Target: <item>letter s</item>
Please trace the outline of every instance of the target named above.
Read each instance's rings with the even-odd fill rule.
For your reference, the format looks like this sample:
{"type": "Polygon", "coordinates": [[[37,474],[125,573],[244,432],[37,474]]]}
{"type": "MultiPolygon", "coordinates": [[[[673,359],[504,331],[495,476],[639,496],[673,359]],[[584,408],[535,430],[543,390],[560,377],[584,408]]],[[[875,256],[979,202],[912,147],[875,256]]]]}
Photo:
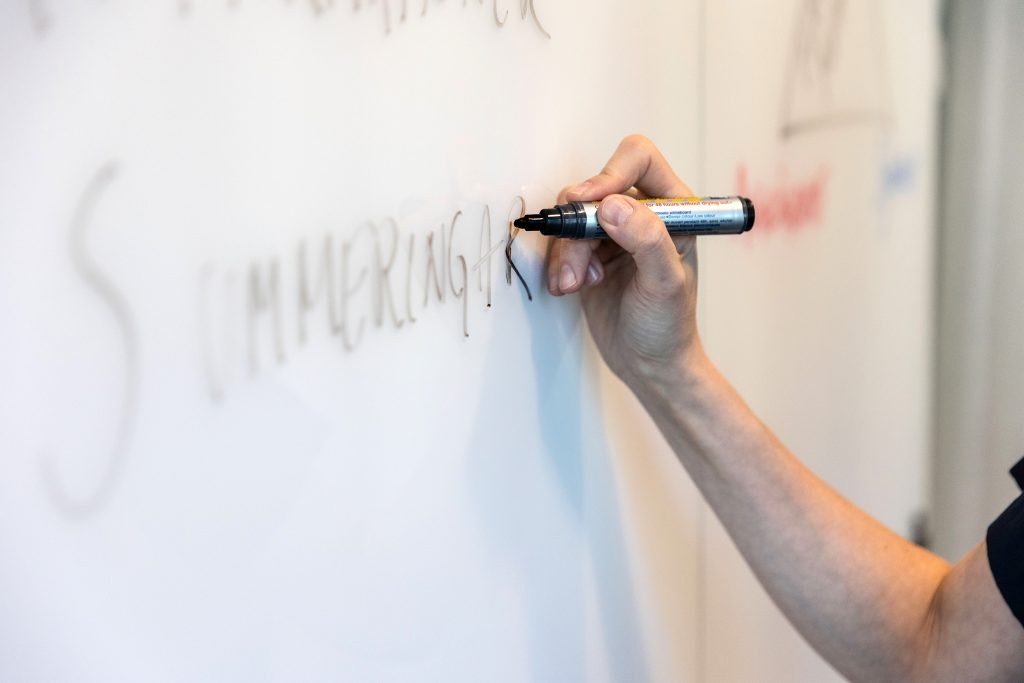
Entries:
{"type": "Polygon", "coordinates": [[[76,270],[91,290],[104,301],[120,330],[125,352],[125,375],[119,423],[106,467],[95,489],[86,495],[74,495],[68,492],[58,475],[54,457],[48,453],[41,454],[39,464],[44,485],[57,508],[68,517],[85,518],[97,513],[109,499],[123,470],[136,416],[139,381],[139,343],[135,324],[128,304],[112,281],[107,278],[87,251],[87,234],[96,204],[117,175],[117,164],[110,161],[101,167],[89,182],[76,208],[70,231],[70,245],[76,270]]]}

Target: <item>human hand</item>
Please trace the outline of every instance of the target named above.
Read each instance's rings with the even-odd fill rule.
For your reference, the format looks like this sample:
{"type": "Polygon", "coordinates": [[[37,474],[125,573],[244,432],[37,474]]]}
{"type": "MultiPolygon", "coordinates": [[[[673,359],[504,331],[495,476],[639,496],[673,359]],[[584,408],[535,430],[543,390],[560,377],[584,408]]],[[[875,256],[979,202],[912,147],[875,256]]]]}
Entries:
{"type": "Polygon", "coordinates": [[[660,218],[636,200],[651,197],[692,197],[691,189],[680,180],[651,141],[643,136],[635,135],[625,138],[601,172],[580,185],[564,189],[557,199],[560,204],[569,201],[602,201],[597,216],[611,240],[550,240],[546,280],[550,293],[557,296],[580,292],[588,324],[599,350],[611,369],[636,390],[677,370],[687,371],[704,358],[696,327],[697,262],[694,236],[671,237],[660,218]]]}

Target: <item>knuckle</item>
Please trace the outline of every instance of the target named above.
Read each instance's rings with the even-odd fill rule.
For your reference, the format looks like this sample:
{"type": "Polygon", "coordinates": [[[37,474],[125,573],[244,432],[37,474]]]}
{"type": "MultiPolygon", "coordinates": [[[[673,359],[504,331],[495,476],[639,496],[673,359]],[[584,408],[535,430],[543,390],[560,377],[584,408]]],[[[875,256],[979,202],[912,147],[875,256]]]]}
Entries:
{"type": "Polygon", "coordinates": [[[638,251],[644,253],[655,253],[662,249],[662,244],[665,234],[665,230],[663,224],[656,218],[652,221],[645,217],[640,216],[634,219],[636,223],[636,243],[638,251]]]}
{"type": "Polygon", "coordinates": [[[630,217],[628,222],[632,224],[631,227],[648,240],[654,244],[660,243],[663,238],[669,237],[664,222],[646,206],[634,200],[628,200],[634,205],[634,211],[630,217]]]}
{"type": "Polygon", "coordinates": [[[644,151],[648,151],[654,147],[653,142],[643,134],[635,133],[625,137],[621,143],[624,148],[644,151]]]}
{"type": "Polygon", "coordinates": [[[684,270],[680,267],[673,267],[666,276],[664,284],[667,292],[672,295],[678,295],[685,291],[687,283],[687,278],[684,270]]]}
{"type": "Polygon", "coordinates": [[[565,259],[578,270],[584,269],[589,262],[592,254],[592,249],[589,242],[575,242],[567,252],[565,259]]]}
{"type": "Polygon", "coordinates": [[[602,168],[600,175],[612,181],[613,185],[617,187],[621,186],[625,181],[625,176],[610,162],[602,168]]]}

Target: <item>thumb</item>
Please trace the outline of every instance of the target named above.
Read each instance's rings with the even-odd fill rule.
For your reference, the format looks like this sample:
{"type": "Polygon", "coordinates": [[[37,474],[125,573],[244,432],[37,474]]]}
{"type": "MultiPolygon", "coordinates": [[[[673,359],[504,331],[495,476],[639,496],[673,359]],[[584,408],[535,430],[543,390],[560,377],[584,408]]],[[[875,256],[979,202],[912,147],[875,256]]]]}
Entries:
{"type": "Polygon", "coordinates": [[[598,221],[612,240],[633,256],[637,269],[637,284],[647,292],[663,294],[674,293],[683,283],[685,276],[676,248],[663,222],[647,207],[631,197],[620,195],[611,195],[602,201],[598,210],[598,221]]]}

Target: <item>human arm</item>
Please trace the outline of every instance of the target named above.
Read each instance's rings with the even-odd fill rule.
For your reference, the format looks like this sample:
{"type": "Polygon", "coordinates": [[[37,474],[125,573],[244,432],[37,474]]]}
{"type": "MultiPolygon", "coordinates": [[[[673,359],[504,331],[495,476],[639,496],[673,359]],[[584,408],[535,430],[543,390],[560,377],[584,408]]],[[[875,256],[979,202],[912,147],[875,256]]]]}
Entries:
{"type": "Polygon", "coordinates": [[[685,196],[691,194],[650,141],[636,135],[624,140],[600,175],[563,193],[562,200],[603,200],[599,217],[615,244],[555,241],[549,255],[548,288],[555,295],[580,292],[591,333],[605,360],[638,396],[774,601],[813,647],[851,681],[1024,681],[1024,630],[1008,609],[993,581],[983,541],[955,566],[897,536],[856,507],[807,470],[754,415],[705,355],[696,327],[696,256],[693,238],[670,238],[657,217],[622,192],[652,196],[685,196]]]}

